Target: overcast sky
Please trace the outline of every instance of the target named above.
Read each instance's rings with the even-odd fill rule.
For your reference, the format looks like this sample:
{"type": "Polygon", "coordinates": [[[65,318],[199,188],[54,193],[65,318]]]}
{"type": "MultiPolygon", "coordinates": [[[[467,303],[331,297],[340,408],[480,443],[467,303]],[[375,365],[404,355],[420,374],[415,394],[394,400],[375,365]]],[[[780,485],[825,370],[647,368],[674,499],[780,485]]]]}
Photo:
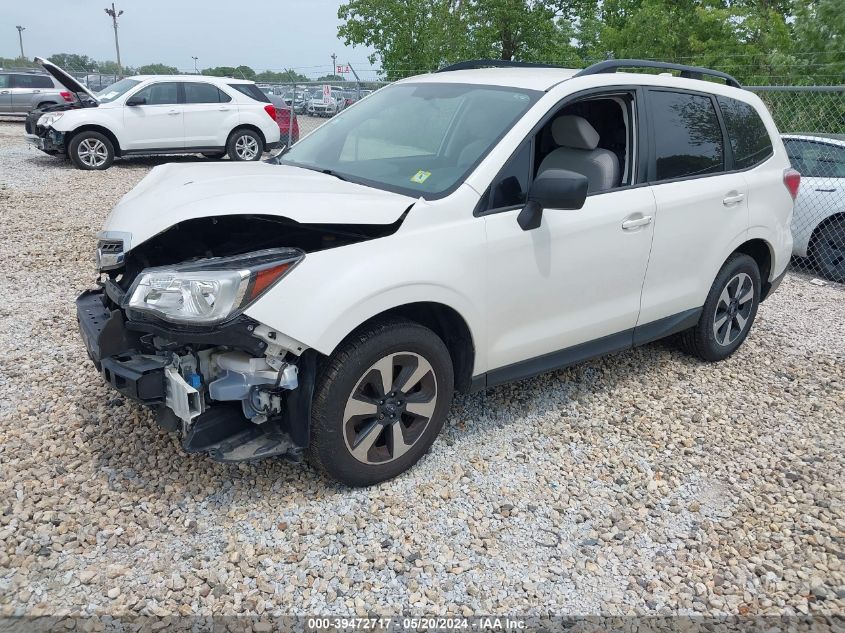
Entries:
{"type": "MultiPolygon", "coordinates": [[[[119,35],[122,63],[131,66],[160,62],[186,70],[193,70],[192,56],[198,56],[200,67],[248,65],[256,70],[292,68],[309,76],[328,73],[331,69],[331,53],[338,54],[338,63],[349,62],[358,69],[368,68],[367,56],[371,51],[364,47],[344,47],[337,37],[339,0],[115,0],[116,8],[126,11],[119,19],[119,35]]],[[[0,0],[0,27],[3,31],[0,41],[0,57],[15,57],[19,55],[17,24],[27,28],[23,33],[24,52],[29,58],[63,52],[85,54],[98,60],[116,59],[111,19],[103,12],[111,0],[0,0]]]]}

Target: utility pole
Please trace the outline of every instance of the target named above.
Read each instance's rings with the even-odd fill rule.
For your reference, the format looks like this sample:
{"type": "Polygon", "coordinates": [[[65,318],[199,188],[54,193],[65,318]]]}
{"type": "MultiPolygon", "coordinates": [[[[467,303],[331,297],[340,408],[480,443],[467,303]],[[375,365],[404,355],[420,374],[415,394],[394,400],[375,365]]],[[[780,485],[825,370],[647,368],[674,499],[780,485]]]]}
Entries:
{"type": "Polygon", "coordinates": [[[332,70],[330,74],[332,75],[336,75],[336,68],[337,70],[336,61],[337,56],[334,52],[331,56],[332,60],[332,70]]]}
{"type": "Polygon", "coordinates": [[[197,66],[198,57],[196,56],[192,56],[193,61],[194,59],[195,70],[195,74],[199,74],[199,72],[197,66]]]}
{"type": "Polygon", "coordinates": [[[117,19],[125,12],[123,10],[117,11],[113,2],[111,4],[111,9],[105,7],[105,11],[112,19],[114,32],[117,62],[119,72],[122,76],[122,68],[120,56],[118,37],[118,23],[117,19]]]}
{"type": "Polygon", "coordinates": [[[22,31],[26,30],[26,28],[22,26],[19,25],[15,27],[18,31],[19,35],[20,53],[22,59],[25,59],[24,48],[23,49],[22,38],[22,31]]]}

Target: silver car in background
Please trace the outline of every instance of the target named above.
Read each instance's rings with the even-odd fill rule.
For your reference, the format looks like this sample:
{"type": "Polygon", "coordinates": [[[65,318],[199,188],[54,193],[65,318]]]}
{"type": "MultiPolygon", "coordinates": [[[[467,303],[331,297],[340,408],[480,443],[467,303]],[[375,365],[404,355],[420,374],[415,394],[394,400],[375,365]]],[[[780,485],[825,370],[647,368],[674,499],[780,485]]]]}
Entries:
{"type": "Polygon", "coordinates": [[[75,96],[56,80],[46,73],[19,71],[0,71],[0,116],[19,116],[24,117],[32,110],[54,105],[73,102],[75,96]]]}

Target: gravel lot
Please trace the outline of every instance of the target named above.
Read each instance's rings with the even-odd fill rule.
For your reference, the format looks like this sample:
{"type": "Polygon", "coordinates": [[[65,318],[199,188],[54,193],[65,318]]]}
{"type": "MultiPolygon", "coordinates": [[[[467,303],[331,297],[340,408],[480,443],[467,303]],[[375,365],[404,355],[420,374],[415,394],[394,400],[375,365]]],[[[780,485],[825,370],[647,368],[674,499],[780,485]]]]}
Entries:
{"type": "Polygon", "coordinates": [[[231,467],[184,454],[176,437],[160,430],[147,412],[106,388],[87,359],[76,331],[73,298],[92,283],[94,234],[112,205],[162,158],[120,161],[108,172],[82,172],[25,146],[20,123],[0,123],[0,348],[0,614],[352,614],[409,612],[432,614],[611,614],[656,613],[751,614],[844,613],[845,593],[845,287],[810,285],[808,277],[788,276],[778,293],[761,307],[751,338],[735,357],[718,365],[704,365],[661,343],[457,400],[442,437],[416,468],[398,479],[367,490],[349,490],[327,482],[306,466],[278,460],[231,467]]]}

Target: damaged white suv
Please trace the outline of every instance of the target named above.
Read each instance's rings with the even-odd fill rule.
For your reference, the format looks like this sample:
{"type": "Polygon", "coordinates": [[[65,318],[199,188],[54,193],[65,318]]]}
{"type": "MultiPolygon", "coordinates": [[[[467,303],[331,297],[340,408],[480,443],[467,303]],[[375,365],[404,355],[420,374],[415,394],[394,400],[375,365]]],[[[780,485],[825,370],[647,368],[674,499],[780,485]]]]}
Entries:
{"type": "Polygon", "coordinates": [[[393,477],[412,466],[432,445],[444,422],[455,390],[472,392],[678,333],[683,347],[705,360],[721,360],[735,351],[749,334],[758,306],[782,280],[791,252],[790,220],[798,184],[773,121],[760,100],[726,75],[704,69],[616,59],[580,71],[513,63],[471,62],[400,82],[365,98],[269,163],[166,165],[156,168],[110,213],[96,249],[101,283],[76,300],[80,327],[88,352],[106,380],[121,393],[155,408],[160,425],[184,434],[183,448],[224,461],[251,460],[272,455],[308,455],[315,466],[349,485],[367,485],[393,477]],[[613,72],[634,65],[680,71],[681,76],[613,72]],[[703,81],[704,73],[726,82],[703,81]]]}

